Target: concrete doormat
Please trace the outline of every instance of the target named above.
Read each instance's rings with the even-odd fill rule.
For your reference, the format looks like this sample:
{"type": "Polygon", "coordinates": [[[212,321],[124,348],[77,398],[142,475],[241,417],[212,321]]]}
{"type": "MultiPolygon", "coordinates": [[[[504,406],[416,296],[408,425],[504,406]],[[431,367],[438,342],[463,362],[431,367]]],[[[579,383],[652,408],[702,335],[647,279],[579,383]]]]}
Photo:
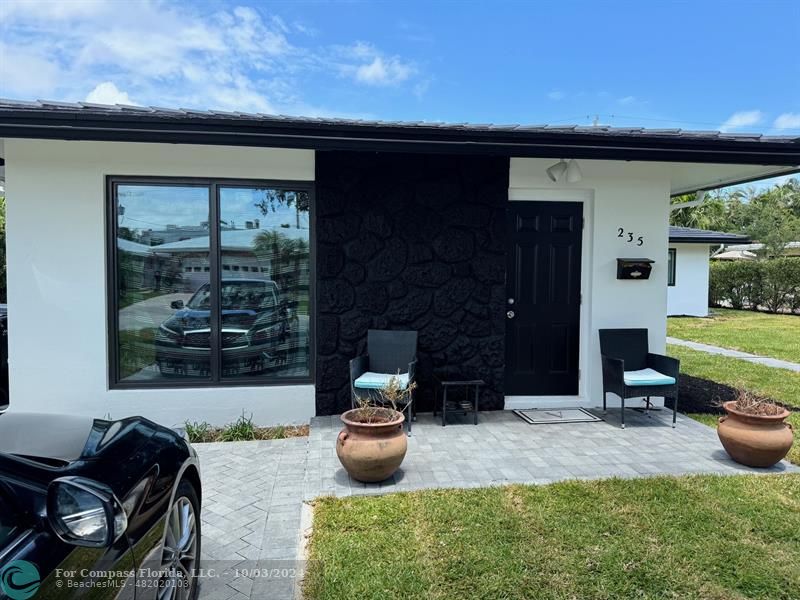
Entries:
{"type": "Polygon", "coordinates": [[[569,408],[567,409],[536,409],[514,410],[514,413],[529,424],[577,423],[602,421],[603,420],[582,408],[569,408]]]}

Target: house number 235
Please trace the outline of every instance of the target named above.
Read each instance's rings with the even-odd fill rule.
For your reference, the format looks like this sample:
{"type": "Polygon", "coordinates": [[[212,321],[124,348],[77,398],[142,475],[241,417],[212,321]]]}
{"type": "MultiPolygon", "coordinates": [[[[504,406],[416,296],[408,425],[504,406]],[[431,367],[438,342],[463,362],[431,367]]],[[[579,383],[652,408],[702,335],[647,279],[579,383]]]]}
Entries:
{"type": "Polygon", "coordinates": [[[642,246],[644,242],[643,236],[639,236],[634,239],[635,233],[628,231],[627,233],[622,227],[618,228],[618,233],[617,237],[626,239],[627,243],[634,243],[634,240],[637,246],[642,246]]]}

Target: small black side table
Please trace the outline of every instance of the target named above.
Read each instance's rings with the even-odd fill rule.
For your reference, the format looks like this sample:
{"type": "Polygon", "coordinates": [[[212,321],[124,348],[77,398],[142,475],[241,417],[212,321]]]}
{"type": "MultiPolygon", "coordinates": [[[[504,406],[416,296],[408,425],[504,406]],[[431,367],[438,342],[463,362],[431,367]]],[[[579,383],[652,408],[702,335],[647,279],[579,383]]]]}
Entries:
{"type": "Polygon", "coordinates": [[[478,425],[479,397],[479,388],[486,383],[481,379],[465,380],[447,380],[434,376],[438,384],[434,406],[434,416],[436,416],[439,399],[439,394],[438,387],[442,388],[442,427],[446,426],[446,417],[448,409],[451,411],[462,412],[466,415],[469,412],[473,413],[474,419],[474,424],[478,425]],[[448,400],[448,389],[452,387],[464,387],[464,400],[448,400]],[[474,396],[470,400],[470,387],[474,388],[474,396]]]}

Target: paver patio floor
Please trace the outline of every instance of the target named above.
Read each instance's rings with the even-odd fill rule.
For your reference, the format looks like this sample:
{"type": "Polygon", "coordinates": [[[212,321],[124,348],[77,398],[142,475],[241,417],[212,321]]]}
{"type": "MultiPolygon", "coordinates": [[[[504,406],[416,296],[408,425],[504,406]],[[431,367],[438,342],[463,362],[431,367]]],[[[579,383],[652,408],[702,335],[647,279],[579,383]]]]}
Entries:
{"type": "Polygon", "coordinates": [[[334,447],[340,426],[339,417],[315,417],[308,438],[254,442],[198,444],[203,480],[203,567],[229,571],[203,580],[200,597],[205,600],[293,598],[298,580],[292,577],[302,540],[301,515],[303,502],[324,495],[347,496],[443,487],[476,487],[514,483],[542,484],[570,478],[634,477],[669,474],[710,473],[726,474],[800,471],[785,461],[770,469],[751,469],[732,462],[723,450],[714,430],[679,414],[677,429],[670,426],[671,411],[657,411],[649,417],[631,410],[626,413],[626,430],[619,429],[619,410],[610,410],[605,422],[540,425],[528,425],[510,412],[481,413],[478,427],[471,424],[469,416],[442,429],[439,419],[422,413],[415,424],[404,463],[394,478],[380,484],[363,484],[352,480],[340,466],[334,447]],[[235,570],[257,568],[270,577],[252,577],[235,570]]]}

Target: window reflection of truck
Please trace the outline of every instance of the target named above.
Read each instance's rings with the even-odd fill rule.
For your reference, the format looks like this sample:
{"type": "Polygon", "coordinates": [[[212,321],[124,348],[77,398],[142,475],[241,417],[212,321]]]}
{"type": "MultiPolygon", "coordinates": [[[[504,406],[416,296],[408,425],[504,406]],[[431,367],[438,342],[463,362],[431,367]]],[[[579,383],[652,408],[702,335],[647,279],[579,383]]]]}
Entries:
{"type": "MultiPolygon", "coordinates": [[[[295,308],[281,298],[277,283],[264,279],[224,278],[221,283],[221,339],[223,375],[233,376],[260,373],[271,367],[285,364],[291,351],[296,347],[297,327],[298,320],[294,312],[295,308]]],[[[177,311],[160,325],[155,336],[156,362],[163,375],[208,376],[210,372],[210,337],[211,295],[210,284],[204,283],[192,296],[185,305],[181,299],[170,304],[177,311]]]]}

